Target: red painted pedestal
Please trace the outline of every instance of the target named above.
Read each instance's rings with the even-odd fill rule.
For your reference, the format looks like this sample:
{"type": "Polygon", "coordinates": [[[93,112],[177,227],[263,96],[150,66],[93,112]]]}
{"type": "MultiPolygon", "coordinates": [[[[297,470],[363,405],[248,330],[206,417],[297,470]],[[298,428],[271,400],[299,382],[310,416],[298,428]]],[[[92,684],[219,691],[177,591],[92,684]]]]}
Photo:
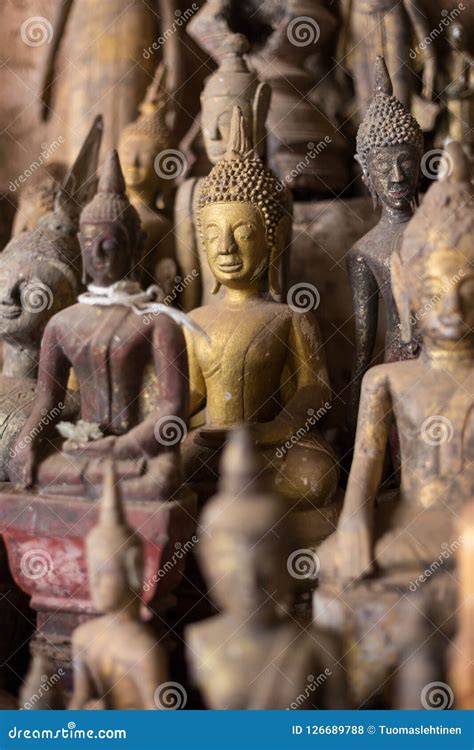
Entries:
{"type": "MultiPolygon", "coordinates": [[[[13,577],[20,589],[31,596],[30,606],[37,612],[37,628],[33,648],[47,653],[67,667],[70,660],[70,636],[77,625],[95,613],[89,592],[84,539],[97,520],[98,502],[80,498],[40,495],[32,491],[27,491],[8,483],[0,483],[0,530],[7,550],[9,566],[13,577]]],[[[189,489],[178,492],[174,499],[166,502],[127,502],[125,507],[129,523],[139,531],[145,541],[145,570],[143,600],[153,612],[164,611],[183,575],[187,548],[191,546],[196,525],[197,511],[196,497],[189,489]]]]}

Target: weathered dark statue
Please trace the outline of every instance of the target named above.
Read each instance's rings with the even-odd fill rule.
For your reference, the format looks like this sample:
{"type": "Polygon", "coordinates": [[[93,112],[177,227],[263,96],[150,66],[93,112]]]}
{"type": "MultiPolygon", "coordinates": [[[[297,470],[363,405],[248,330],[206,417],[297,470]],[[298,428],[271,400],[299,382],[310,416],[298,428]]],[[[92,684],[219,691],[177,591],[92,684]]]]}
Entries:
{"type": "Polygon", "coordinates": [[[79,302],[56,315],[46,326],[41,348],[36,404],[20,436],[9,477],[31,487],[36,482],[41,486],[48,486],[48,491],[81,496],[95,495],[103,479],[103,457],[113,455],[117,460],[117,473],[130,497],[166,499],[180,484],[179,437],[173,441],[167,432],[175,427],[184,432],[188,407],[187,358],[183,333],[172,317],[183,319],[183,315],[155,301],[153,294],[143,292],[133,277],[141,251],[141,232],[138,214],[128,200],[117,153],[113,151],[103,169],[97,194],[81,213],[80,236],[85,281],[89,292],[79,297],[79,302]],[[51,444],[59,417],[53,410],[64,398],[71,367],[77,377],[81,406],[81,420],[77,425],[63,424],[61,434],[69,438],[53,451],[51,444]],[[51,416],[48,424],[39,429],[43,413],[51,416]]]}
{"type": "Polygon", "coordinates": [[[382,210],[381,220],[350,251],[347,263],[353,297],[355,325],[355,350],[349,399],[348,419],[351,430],[355,431],[362,377],[373,361],[378,322],[379,296],[383,300],[386,316],[385,361],[390,362],[413,356],[414,346],[401,342],[399,319],[392,291],[390,267],[392,254],[400,247],[406,225],[412,216],[417,202],[417,190],[424,137],[417,123],[400,101],[392,95],[392,88],[384,60],[378,56],[375,67],[376,73],[373,100],[359,128],[357,138],[357,159],[362,167],[363,179],[371,194],[375,209],[380,203],[382,210]]]}
{"type": "Polygon", "coordinates": [[[199,553],[202,569],[221,614],[188,627],[186,635],[191,670],[209,709],[250,709],[321,708],[342,706],[345,698],[341,670],[337,663],[337,643],[322,633],[309,634],[285,611],[291,599],[294,581],[290,577],[288,559],[292,549],[292,529],[284,502],[270,491],[266,483],[264,469],[252,444],[249,430],[241,428],[231,433],[221,463],[220,491],[208,504],[201,518],[199,553]],[[310,675],[323,675],[323,681],[316,689],[310,675]]]}
{"type": "MultiPolygon", "coordinates": [[[[15,441],[33,406],[41,340],[48,322],[56,313],[74,303],[80,288],[81,271],[80,248],[77,236],[80,209],[91,199],[96,187],[95,175],[102,132],[102,119],[97,117],[73,166],[55,196],[53,209],[44,215],[36,229],[22,232],[11,240],[0,255],[0,335],[3,345],[3,365],[0,379],[0,479],[7,480],[7,469],[15,441]]],[[[64,401],[61,407],[56,404],[58,415],[66,416],[64,401]]]]}
{"type": "Polygon", "coordinates": [[[75,710],[89,709],[154,710],[158,708],[154,699],[159,686],[168,679],[167,653],[141,618],[141,593],[143,589],[144,563],[143,539],[127,522],[124,503],[113,467],[109,463],[105,481],[99,521],[86,538],[89,584],[95,607],[102,615],[81,625],[74,631],[72,641],[74,673],[74,689],[69,708],[75,710]]]}

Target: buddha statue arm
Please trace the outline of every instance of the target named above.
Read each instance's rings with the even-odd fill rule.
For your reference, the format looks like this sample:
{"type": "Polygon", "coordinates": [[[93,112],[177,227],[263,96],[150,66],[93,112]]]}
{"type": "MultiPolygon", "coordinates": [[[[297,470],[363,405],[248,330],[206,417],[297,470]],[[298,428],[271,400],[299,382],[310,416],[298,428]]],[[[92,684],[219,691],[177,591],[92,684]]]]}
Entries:
{"type": "Polygon", "coordinates": [[[307,424],[309,416],[331,402],[332,397],[319,328],[314,313],[294,313],[288,343],[288,358],[281,385],[282,393],[294,382],[295,387],[290,389],[293,393],[284,402],[282,410],[271,422],[254,425],[253,429],[258,445],[270,445],[287,439],[299,428],[307,424]]]}
{"type": "Polygon", "coordinates": [[[164,435],[167,430],[176,429],[177,420],[186,425],[188,414],[188,370],[185,340],[181,328],[167,316],[161,315],[155,325],[153,336],[154,359],[159,390],[159,406],[142,422],[125,434],[115,440],[114,454],[121,458],[130,457],[135,458],[144,454],[150,457],[156,456],[170,445],[160,444],[155,435],[155,430],[158,420],[162,421],[164,435]]]}
{"type": "Polygon", "coordinates": [[[184,330],[188,356],[189,378],[189,387],[190,395],[189,412],[190,416],[196,414],[204,407],[206,400],[206,386],[204,378],[196,353],[192,331],[184,330]]]}
{"type": "Polygon", "coordinates": [[[71,365],[62,348],[59,334],[53,318],[45,328],[41,347],[38,378],[35,405],[19,436],[15,448],[15,455],[10,464],[10,477],[12,481],[21,481],[27,488],[33,484],[36,465],[36,459],[39,447],[52,436],[56,425],[60,420],[66,397],[69,374],[71,365]]]}
{"type": "Polygon", "coordinates": [[[364,377],[363,383],[354,455],[343,508],[336,532],[321,545],[320,552],[321,568],[329,578],[333,577],[340,582],[355,580],[372,571],[373,563],[373,547],[374,503],[382,476],[383,464],[389,429],[392,418],[391,397],[387,374],[387,364],[372,368],[364,377]]]}
{"type": "Polygon", "coordinates": [[[155,643],[151,648],[148,642],[143,654],[136,661],[136,681],[137,689],[140,694],[140,703],[144,710],[157,710],[158,706],[154,699],[158,686],[163,685],[169,678],[167,654],[164,649],[159,643],[155,643]]]}
{"type": "Polygon", "coordinates": [[[351,434],[354,435],[356,428],[362,378],[370,365],[376,338],[378,322],[378,285],[374,276],[366,261],[356,248],[348,256],[347,266],[352,292],[355,323],[355,353],[352,367],[351,382],[349,390],[348,417],[348,424],[351,434]]]}

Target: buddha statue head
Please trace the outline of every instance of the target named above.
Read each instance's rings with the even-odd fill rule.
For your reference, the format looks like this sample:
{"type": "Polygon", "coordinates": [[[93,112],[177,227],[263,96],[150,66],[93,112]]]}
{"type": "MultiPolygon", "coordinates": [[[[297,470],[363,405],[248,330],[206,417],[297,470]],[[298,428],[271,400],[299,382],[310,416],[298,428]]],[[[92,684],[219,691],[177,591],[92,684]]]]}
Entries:
{"type": "Polygon", "coordinates": [[[291,588],[287,560],[291,550],[289,536],[284,519],[285,513],[283,501],[269,492],[265,480],[263,466],[246,427],[234,429],[221,459],[221,478],[218,493],[206,506],[201,519],[199,554],[202,568],[216,602],[223,610],[243,620],[256,613],[260,620],[274,617],[278,604],[285,601],[291,588]]]}
{"type": "Polygon", "coordinates": [[[129,201],[118,155],[114,149],[110,155],[103,168],[96,194],[93,199],[84,209],[80,218],[80,232],[79,236],[81,248],[85,283],[92,282],[95,286],[104,287],[109,286],[121,280],[137,275],[143,239],[139,215],[129,201]]]}
{"type": "Polygon", "coordinates": [[[388,212],[409,211],[417,204],[417,191],[421,159],[423,151],[423,134],[416,120],[399,100],[393,94],[392,83],[383,57],[378,56],[375,65],[375,77],[374,94],[357,134],[357,150],[356,159],[361,164],[363,181],[369,190],[375,207],[380,203],[388,212]]]}
{"type": "Polygon", "coordinates": [[[139,193],[151,201],[168,187],[170,181],[160,178],[159,172],[155,168],[155,160],[158,154],[172,146],[172,138],[166,122],[166,114],[168,99],[166,88],[166,67],[161,63],[156,69],[154,79],[148,88],[144,99],[139,108],[139,115],[137,119],[126,126],[121,135],[119,143],[119,152],[126,184],[129,191],[139,193]]]}
{"type": "Polygon", "coordinates": [[[129,526],[126,519],[120,487],[116,479],[113,462],[111,461],[106,472],[98,522],[86,537],[86,546],[90,593],[96,610],[105,614],[131,608],[139,612],[140,599],[143,583],[144,564],[143,541],[136,531],[129,526]]]}
{"type": "Polygon", "coordinates": [[[198,224],[210,268],[217,282],[217,289],[222,285],[230,289],[243,290],[253,285],[262,285],[267,277],[272,296],[278,300],[280,291],[279,273],[281,256],[287,246],[292,222],[291,214],[292,210],[291,197],[283,183],[265,168],[260,158],[255,155],[247,132],[248,123],[237,105],[233,110],[230,135],[225,157],[218,162],[201,184],[198,207],[198,224]]]}
{"type": "Polygon", "coordinates": [[[215,164],[225,156],[227,145],[229,139],[232,114],[234,106],[238,105],[247,123],[247,130],[257,154],[262,155],[264,148],[265,122],[270,103],[271,90],[268,84],[260,82],[254,72],[250,70],[244,56],[249,48],[246,38],[241,34],[232,34],[227,37],[222,46],[223,55],[218,69],[206,81],[201,97],[201,125],[207,155],[211,163],[215,164]]]}
{"type": "Polygon", "coordinates": [[[474,295],[474,202],[469,181],[469,166],[460,144],[452,142],[446,148],[444,161],[451,166],[428,190],[421,206],[406,227],[400,252],[392,255],[392,268],[393,290],[400,316],[403,339],[409,342],[415,328],[420,331],[425,344],[434,348],[451,350],[474,346],[474,308],[472,302],[474,295]]]}

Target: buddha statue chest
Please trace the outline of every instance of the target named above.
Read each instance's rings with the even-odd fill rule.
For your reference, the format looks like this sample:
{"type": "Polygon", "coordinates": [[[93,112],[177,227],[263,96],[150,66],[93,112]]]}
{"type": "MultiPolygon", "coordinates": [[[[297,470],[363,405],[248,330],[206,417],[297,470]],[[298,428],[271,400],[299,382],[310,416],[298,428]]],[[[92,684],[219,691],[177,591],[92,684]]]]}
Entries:
{"type": "MultiPolygon", "coordinates": [[[[469,482],[469,464],[474,460],[474,396],[472,390],[472,369],[453,373],[440,368],[421,371],[421,363],[415,360],[410,365],[414,376],[418,375],[414,388],[413,377],[401,378],[399,384],[395,386],[394,405],[400,440],[402,455],[406,469],[402,478],[402,495],[408,501],[427,506],[442,500],[445,492],[458,477],[462,482],[469,482]]],[[[474,488],[471,477],[470,495],[474,488]]],[[[468,498],[458,497],[461,503],[468,498]]]]}
{"type": "Polygon", "coordinates": [[[120,434],[126,432],[157,406],[157,388],[151,388],[149,380],[153,363],[153,348],[154,326],[159,325],[158,318],[154,317],[152,324],[147,324],[147,320],[128,307],[115,305],[104,307],[79,304],[67,310],[67,315],[63,315],[64,333],[59,336],[61,347],[75,372],[79,384],[81,399],[81,417],[87,421],[99,423],[107,432],[120,434]]]}
{"type": "MultiPolygon", "coordinates": [[[[291,327],[291,310],[284,305],[264,301],[242,307],[217,303],[211,307],[200,310],[206,314],[205,328],[209,338],[197,337],[195,346],[198,364],[206,384],[207,400],[207,421],[212,424],[233,424],[244,421],[257,422],[272,420],[281,408],[281,382],[289,352],[289,338],[291,327]]],[[[202,321],[198,310],[195,314],[197,321],[202,321]]]]}

